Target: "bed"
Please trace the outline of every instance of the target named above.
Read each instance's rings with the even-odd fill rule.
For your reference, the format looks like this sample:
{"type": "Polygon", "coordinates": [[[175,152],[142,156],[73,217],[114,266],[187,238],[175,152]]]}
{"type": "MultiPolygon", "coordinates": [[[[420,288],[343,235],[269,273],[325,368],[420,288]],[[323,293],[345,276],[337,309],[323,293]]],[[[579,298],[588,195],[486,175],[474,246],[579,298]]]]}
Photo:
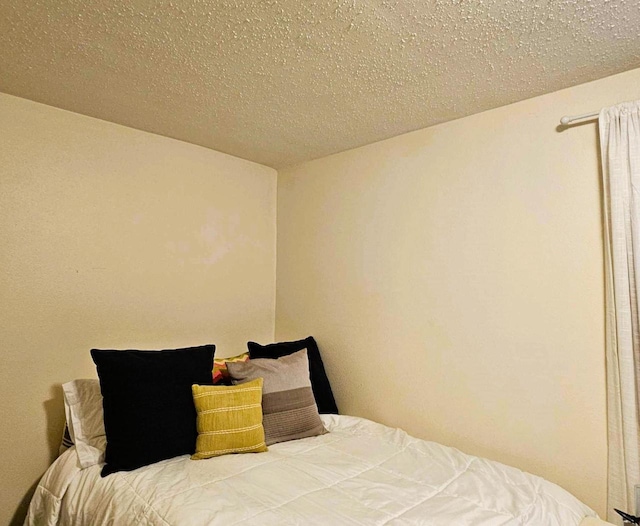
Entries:
{"type": "Polygon", "coordinates": [[[99,465],[81,469],[73,447],[60,456],[44,475],[36,490],[25,521],[26,525],[213,525],[487,525],[594,526],[608,524],[599,520],[593,511],[560,487],[541,478],[495,462],[467,455],[448,447],[414,438],[400,430],[352,416],[321,415],[327,434],[272,445],[266,453],[221,456],[196,462],[185,455],[126,472],[119,472],[101,479],[99,465]]]}
{"type": "Polygon", "coordinates": [[[45,473],[34,493],[25,524],[58,526],[140,525],[144,526],[249,525],[479,525],[602,526],[593,511],[563,489],[546,480],[496,462],[463,454],[458,450],[411,437],[403,431],[357,417],[340,415],[314,338],[303,340],[265,345],[248,342],[249,355],[215,360],[213,343],[190,348],[157,350],[90,350],[100,379],[79,379],[63,384],[66,423],[72,447],[62,454],[45,473]],[[226,372],[226,382],[215,385],[216,368],[226,372]]]}

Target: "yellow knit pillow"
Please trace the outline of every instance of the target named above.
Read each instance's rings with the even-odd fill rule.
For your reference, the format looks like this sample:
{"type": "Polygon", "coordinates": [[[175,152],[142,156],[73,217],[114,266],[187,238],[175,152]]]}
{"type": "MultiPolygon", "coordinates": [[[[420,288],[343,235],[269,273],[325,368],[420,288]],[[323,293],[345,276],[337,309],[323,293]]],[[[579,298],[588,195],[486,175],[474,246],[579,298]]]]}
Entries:
{"type": "Polygon", "coordinates": [[[262,405],[261,407],[263,379],[259,378],[252,381],[232,386],[207,386],[193,385],[192,390],[194,402],[197,413],[197,429],[196,452],[191,458],[195,460],[232,453],[262,452],[267,450],[262,422],[262,405]]]}

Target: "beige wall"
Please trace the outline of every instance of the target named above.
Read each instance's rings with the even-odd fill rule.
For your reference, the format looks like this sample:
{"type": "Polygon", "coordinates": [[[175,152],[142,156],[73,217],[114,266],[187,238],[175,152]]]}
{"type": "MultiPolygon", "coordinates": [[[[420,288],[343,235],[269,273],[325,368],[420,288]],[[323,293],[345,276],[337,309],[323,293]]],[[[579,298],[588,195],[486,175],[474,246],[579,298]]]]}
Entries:
{"type": "Polygon", "coordinates": [[[248,339],[267,341],[273,338],[275,298],[275,234],[276,172],[272,169],[199,147],[41,105],[6,95],[0,95],[0,316],[2,432],[0,436],[0,525],[20,521],[31,489],[49,463],[59,443],[64,418],[59,384],[75,378],[96,376],[88,350],[93,347],[158,348],[214,342],[220,355],[242,352],[248,339]]]}
{"type": "Polygon", "coordinates": [[[606,436],[605,425],[603,260],[597,127],[594,121],[559,132],[555,129],[562,114],[578,114],[639,96],[640,69],[618,76],[558,92],[282,170],[278,178],[278,249],[276,339],[314,335],[318,338],[341,410],[407,429],[410,433],[523,468],[559,483],[603,514],[605,505],[606,436]]]}

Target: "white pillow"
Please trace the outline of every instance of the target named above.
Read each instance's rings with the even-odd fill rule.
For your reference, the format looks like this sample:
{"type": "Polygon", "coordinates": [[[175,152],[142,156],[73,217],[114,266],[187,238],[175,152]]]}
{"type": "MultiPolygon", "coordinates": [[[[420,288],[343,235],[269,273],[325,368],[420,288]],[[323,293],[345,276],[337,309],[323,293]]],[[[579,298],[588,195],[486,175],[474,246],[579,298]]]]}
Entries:
{"type": "Polygon", "coordinates": [[[95,379],[78,379],[62,385],[64,398],[65,412],[69,433],[76,447],[79,462],[82,468],[86,468],[90,466],[104,462],[104,454],[106,447],[106,437],[104,425],[102,398],[99,381],[95,379]]]}

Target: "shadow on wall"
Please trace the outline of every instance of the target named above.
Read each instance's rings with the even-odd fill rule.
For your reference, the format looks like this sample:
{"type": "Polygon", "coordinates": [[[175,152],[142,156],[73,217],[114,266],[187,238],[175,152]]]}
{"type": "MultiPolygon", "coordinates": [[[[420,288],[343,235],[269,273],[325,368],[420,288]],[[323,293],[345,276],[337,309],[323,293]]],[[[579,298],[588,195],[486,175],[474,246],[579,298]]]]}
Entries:
{"type": "Polygon", "coordinates": [[[47,427],[47,442],[49,450],[50,464],[58,457],[59,449],[64,429],[65,421],[64,405],[62,384],[55,384],[50,387],[50,398],[43,403],[47,427]]]}
{"type": "MultiPolygon", "coordinates": [[[[43,406],[45,414],[47,434],[47,444],[49,452],[49,465],[57,458],[65,423],[63,393],[61,384],[55,384],[50,387],[50,398],[43,402],[43,406]]],[[[23,524],[29,504],[41,477],[40,475],[37,480],[35,480],[18,505],[9,526],[19,526],[23,524]]]]}
{"type": "MultiPolygon", "coordinates": [[[[600,197],[599,206],[600,204],[601,230],[601,236],[604,241],[605,217],[605,212],[603,204],[604,198],[604,185],[602,167],[602,156],[600,140],[600,136],[598,130],[598,124],[597,119],[586,119],[588,120],[574,122],[566,125],[560,124],[555,128],[556,132],[562,133],[572,128],[590,125],[594,125],[594,120],[596,121],[595,125],[597,130],[595,138],[595,150],[597,153],[598,165],[598,169],[600,197]]],[[[603,281],[603,296],[604,294],[605,284],[603,281]]]]}
{"type": "Polygon", "coordinates": [[[18,505],[13,517],[9,524],[12,526],[21,526],[24,522],[27,512],[28,507],[32,496],[37,486],[39,479],[32,484],[32,485],[27,492],[18,505]]]}

